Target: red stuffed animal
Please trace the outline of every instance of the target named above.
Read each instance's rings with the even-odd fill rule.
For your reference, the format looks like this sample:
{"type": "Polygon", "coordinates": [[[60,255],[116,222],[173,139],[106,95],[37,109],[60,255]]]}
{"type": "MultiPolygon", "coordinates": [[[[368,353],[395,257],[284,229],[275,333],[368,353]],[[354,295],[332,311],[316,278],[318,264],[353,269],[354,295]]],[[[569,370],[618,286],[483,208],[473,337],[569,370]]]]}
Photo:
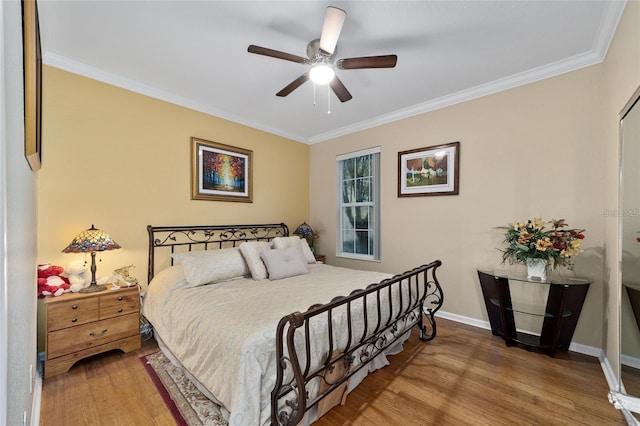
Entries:
{"type": "Polygon", "coordinates": [[[48,264],[38,265],[38,277],[37,281],[38,291],[38,298],[43,298],[47,296],[59,296],[64,293],[70,291],[70,287],[68,279],[61,276],[64,271],[64,267],[48,264]]]}

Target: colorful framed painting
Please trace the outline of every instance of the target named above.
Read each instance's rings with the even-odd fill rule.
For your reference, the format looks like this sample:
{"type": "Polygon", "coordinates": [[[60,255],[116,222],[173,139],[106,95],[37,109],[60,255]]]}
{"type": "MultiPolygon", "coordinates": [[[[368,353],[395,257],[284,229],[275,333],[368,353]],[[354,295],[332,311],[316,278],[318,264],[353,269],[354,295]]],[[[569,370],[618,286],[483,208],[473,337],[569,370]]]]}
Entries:
{"type": "Polygon", "coordinates": [[[452,143],[398,152],[398,197],[428,196],[435,195],[457,195],[459,190],[459,142],[452,143]]]}
{"type": "Polygon", "coordinates": [[[41,168],[41,115],[42,83],[42,62],[37,5],[35,0],[22,0],[23,42],[24,82],[24,107],[25,139],[24,146],[25,156],[30,167],[34,172],[41,168]]]}
{"type": "Polygon", "coordinates": [[[252,151],[192,137],[192,199],[199,200],[245,202],[252,203],[252,151]]]}

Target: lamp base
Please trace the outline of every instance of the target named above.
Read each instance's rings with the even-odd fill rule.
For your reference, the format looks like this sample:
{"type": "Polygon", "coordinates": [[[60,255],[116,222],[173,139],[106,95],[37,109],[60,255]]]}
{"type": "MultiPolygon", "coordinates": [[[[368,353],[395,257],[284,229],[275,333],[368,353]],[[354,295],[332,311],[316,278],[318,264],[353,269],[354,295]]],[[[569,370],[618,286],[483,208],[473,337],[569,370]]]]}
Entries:
{"type": "Polygon", "coordinates": [[[105,285],[101,285],[91,284],[89,287],[83,288],[78,292],[81,293],[92,293],[99,292],[107,290],[107,286],[105,285]]]}

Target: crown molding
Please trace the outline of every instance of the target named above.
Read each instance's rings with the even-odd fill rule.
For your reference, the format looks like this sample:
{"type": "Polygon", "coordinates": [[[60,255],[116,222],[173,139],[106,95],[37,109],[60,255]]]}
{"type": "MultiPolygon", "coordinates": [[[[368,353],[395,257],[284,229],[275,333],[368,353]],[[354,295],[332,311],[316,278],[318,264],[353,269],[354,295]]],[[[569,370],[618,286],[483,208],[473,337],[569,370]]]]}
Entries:
{"type": "Polygon", "coordinates": [[[262,131],[306,144],[314,144],[429,112],[528,84],[600,63],[604,60],[628,0],[607,1],[597,35],[594,40],[593,49],[587,52],[484,84],[392,112],[375,118],[339,128],[307,138],[302,135],[285,132],[281,130],[211,106],[137,81],[125,78],[47,51],[43,57],[43,62],[47,65],[90,78],[144,95],[218,117],[262,131]]]}
{"type": "Polygon", "coordinates": [[[311,137],[308,143],[312,144],[325,141],[392,122],[429,112],[514,88],[573,71],[603,62],[606,55],[626,6],[627,0],[611,1],[606,3],[605,10],[591,51],[516,74],[419,104],[368,120],[311,137]]]}
{"type": "Polygon", "coordinates": [[[605,11],[598,30],[598,33],[594,42],[594,52],[603,62],[605,58],[614,36],[627,4],[627,0],[615,0],[606,3],[605,11]]]}
{"type": "Polygon", "coordinates": [[[406,108],[369,120],[364,121],[315,136],[310,139],[311,144],[325,141],[331,139],[411,117],[458,104],[542,80],[602,62],[595,54],[590,52],[533,69],[461,91],[406,108]]]}

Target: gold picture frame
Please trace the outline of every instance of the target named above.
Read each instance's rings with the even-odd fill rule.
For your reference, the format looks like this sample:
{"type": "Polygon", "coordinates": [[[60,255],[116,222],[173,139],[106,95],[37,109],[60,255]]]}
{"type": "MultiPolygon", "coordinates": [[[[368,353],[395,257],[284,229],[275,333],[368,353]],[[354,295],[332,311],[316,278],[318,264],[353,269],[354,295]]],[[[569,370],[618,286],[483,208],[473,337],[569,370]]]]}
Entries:
{"type": "Polygon", "coordinates": [[[252,177],[253,151],[245,149],[192,137],[191,160],[191,169],[192,173],[191,180],[192,199],[197,200],[243,202],[252,203],[252,177]]]}
{"type": "Polygon", "coordinates": [[[36,0],[22,0],[23,44],[24,86],[24,109],[25,131],[24,149],[26,159],[31,169],[35,172],[41,168],[42,157],[41,153],[42,89],[42,61],[38,13],[36,0]]]}

